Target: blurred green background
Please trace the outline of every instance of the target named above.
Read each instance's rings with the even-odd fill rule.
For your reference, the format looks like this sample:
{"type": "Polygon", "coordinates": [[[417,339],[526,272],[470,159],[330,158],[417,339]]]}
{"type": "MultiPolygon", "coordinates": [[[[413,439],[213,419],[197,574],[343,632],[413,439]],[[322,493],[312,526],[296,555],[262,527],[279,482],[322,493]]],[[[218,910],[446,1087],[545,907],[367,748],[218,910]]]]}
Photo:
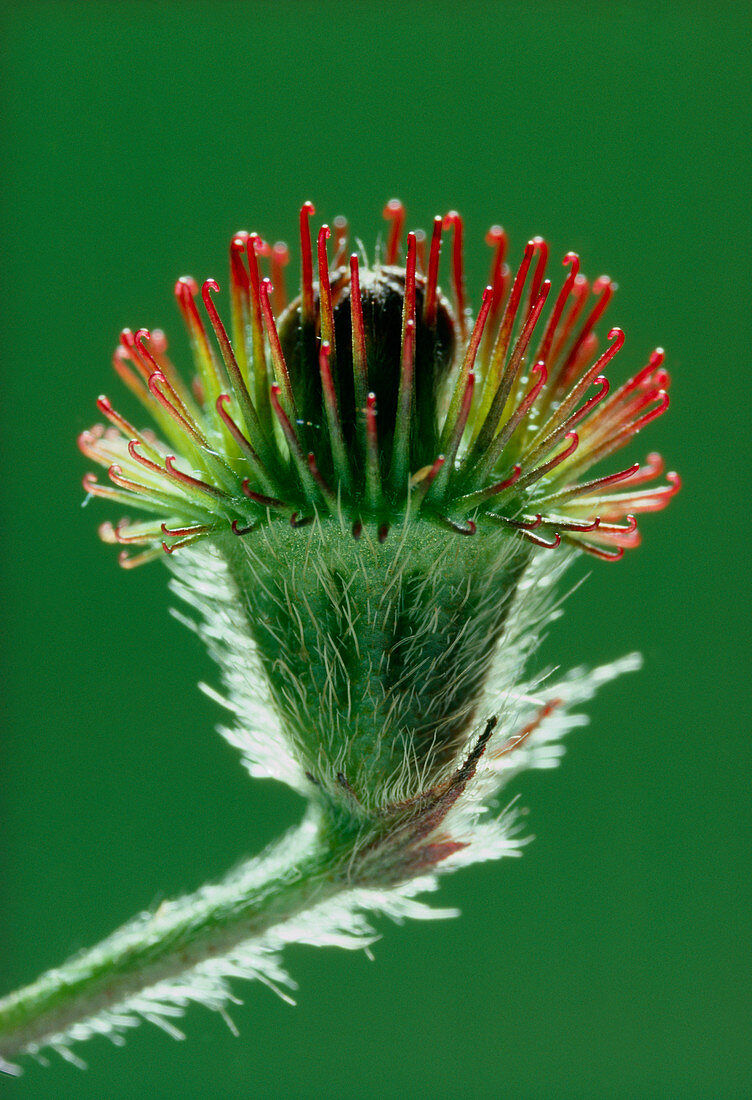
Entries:
{"type": "Polygon", "coordinates": [[[194,686],[216,675],[200,644],[172,619],[161,566],[124,574],[94,533],[107,507],[80,508],[85,462],[75,448],[75,435],[96,420],[96,394],[120,395],[108,362],[121,326],[163,326],[181,339],[171,286],[182,272],[224,281],[228,238],[240,226],[294,242],[298,206],[311,197],[320,221],[345,211],[357,235],[373,242],[387,198],[403,197],[412,227],[453,206],[466,216],[468,281],[477,299],[487,273],[486,227],[501,220],[518,255],[530,234],[546,234],[555,256],[577,248],[590,275],[607,270],[622,286],[609,316],[628,332],[618,369],[639,366],[656,343],[666,346],[675,388],[672,411],[639,440],[638,456],[658,446],[684,475],[685,489],[665,515],[645,517],[643,547],[616,567],[584,562],[577,575],[592,574],[552,631],[538,663],[592,663],[642,649],[646,668],[603,691],[557,773],[532,773],[517,782],[536,839],[520,860],[474,868],[445,881],[439,902],[463,908],[461,920],[397,928],[383,921],[375,956],[299,948],[287,955],[301,992],[293,1010],[259,984],[240,987],[239,1040],[201,1008],[190,1011],[183,1045],[144,1025],[120,1052],[102,1040],[78,1049],[91,1065],[84,1074],[58,1060],[0,1087],[9,1097],[478,1097],[750,1097],[750,778],[747,535],[738,518],[749,490],[749,44],[752,22],[748,6],[454,3],[32,3],[4,7],[2,397],[5,735],[2,750],[2,992],[97,940],[135,912],[219,874],[298,818],[302,805],[273,783],[249,783],[232,750],[211,732],[219,712],[194,686]]]}

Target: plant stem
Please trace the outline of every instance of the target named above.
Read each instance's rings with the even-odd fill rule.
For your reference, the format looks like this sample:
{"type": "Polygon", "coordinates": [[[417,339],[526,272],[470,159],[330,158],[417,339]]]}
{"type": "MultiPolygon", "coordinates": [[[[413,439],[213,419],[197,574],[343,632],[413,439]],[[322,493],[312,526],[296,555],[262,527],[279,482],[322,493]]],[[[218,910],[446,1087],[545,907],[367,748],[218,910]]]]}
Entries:
{"type": "Polygon", "coordinates": [[[310,813],[299,828],[279,841],[259,859],[249,861],[218,884],[207,886],[193,894],[162,904],[155,913],[141,915],[96,946],[48,972],[28,986],[0,1000],[0,1063],[18,1054],[35,1051],[77,1025],[162,982],[173,980],[206,960],[220,956],[349,887],[340,869],[342,863],[323,840],[317,822],[310,813]]]}

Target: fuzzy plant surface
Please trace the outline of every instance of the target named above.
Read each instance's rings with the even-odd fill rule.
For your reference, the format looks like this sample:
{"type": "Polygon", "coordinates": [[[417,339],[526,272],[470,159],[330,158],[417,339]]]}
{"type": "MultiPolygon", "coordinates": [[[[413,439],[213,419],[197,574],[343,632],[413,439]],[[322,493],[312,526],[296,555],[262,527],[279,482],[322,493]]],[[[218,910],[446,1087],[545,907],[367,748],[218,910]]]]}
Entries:
{"type": "Polygon", "coordinates": [[[375,938],[368,914],[423,918],[452,915],[417,898],[436,889],[439,876],[471,863],[520,853],[514,806],[499,810],[508,780],[527,767],[553,767],[561,756],[561,736],[586,720],[579,709],[604,682],[640,664],[636,654],[592,671],[578,669],[559,680],[525,671],[544,625],[559,613],[561,575],[582,552],[612,563],[639,542],[636,515],[662,509],[680,486],[656,453],[625,468],[606,462],[669,405],[661,350],[619,386],[606,373],[625,341],[621,329],[610,329],[601,351],[596,330],[615,288],[606,276],[590,284],[569,252],[556,290],[546,276],[549,249],[540,237],[528,242],[516,272],[507,268],[504,230],[490,229],[491,277],[476,314],[468,307],[463,272],[463,222],[456,212],[435,218],[430,236],[405,231],[405,208],[395,199],[384,210],[389,232],[373,256],[349,251],[345,219],[321,228],[312,246],[310,202],[300,210],[300,294],[288,301],[284,286],[288,248],[242,231],[230,243],[229,332],[215,307],[218,283],[178,279],[175,295],[191,340],[196,373],[189,379],[172,364],[163,332],[124,330],[113,360],[117,374],[150,415],[151,428],[136,427],[103,395],[96,402],[105,421],[80,437],[83,454],[107,470],[108,483],[86,474],[85,493],[141,516],[103,523],[100,537],[119,547],[125,570],[161,558],[171,571],[171,588],[189,610],[178,614],[204,641],[221,672],[221,690],[204,687],[229,715],[220,731],[239,751],[249,774],[285,782],[308,801],[302,824],[224,879],[139,916],[101,943],[0,1001],[0,1061],[7,1072],[18,1072],[16,1058],[53,1051],[80,1065],[77,1044],[97,1034],[119,1043],[142,1018],[181,1038],[176,1022],[191,1001],[227,1015],[235,978],[258,979],[282,992],[294,986],[280,955],[289,942],[364,948],[375,938]],[[451,292],[440,289],[445,267],[451,292]]]}

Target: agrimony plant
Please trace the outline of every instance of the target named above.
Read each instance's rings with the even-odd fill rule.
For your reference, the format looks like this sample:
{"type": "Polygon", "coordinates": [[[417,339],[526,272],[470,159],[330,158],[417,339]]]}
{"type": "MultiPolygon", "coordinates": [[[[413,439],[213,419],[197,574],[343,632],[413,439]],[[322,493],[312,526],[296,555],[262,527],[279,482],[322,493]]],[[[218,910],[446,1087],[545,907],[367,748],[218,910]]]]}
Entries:
{"type": "Polygon", "coordinates": [[[422,917],[447,915],[415,899],[436,887],[438,875],[473,862],[519,853],[513,810],[497,813],[498,794],[517,771],[556,764],[562,734],[585,719],[576,710],[602,682],[638,664],[635,655],[589,673],[579,669],[559,682],[526,681],[524,668],[544,623],[557,613],[557,580],[579,552],[614,562],[639,541],[636,514],[662,509],[680,486],[656,453],[626,468],[590,473],[668,407],[668,378],[660,349],[625,383],[613,388],[606,373],[625,340],[613,327],[600,354],[596,329],[615,288],[606,276],[589,285],[573,252],[564,256],[565,278],[554,293],[546,276],[548,249],[541,237],[529,242],[514,276],[505,265],[506,236],[491,228],[492,273],[475,318],[467,306],[463,272],[463,222],[456,212],[435,219],[430,237],[404,232],[404,207],[392,200],[386,244],[370,263],[363,250],[348,255],[346,222],[322,227],[312,248],[309,202],[300,211],[301,293],[288,303],[283,283],[288,249],[243,231],[230,241],[230,332],[216,309],[217,282],[179,278],[175,294],[191,340],[196,374],[190,382],[172,365],[163,332],[123,331],[113,362],[118,375],[150,414],[153,428],[137,428],[104,395],[96,402],[105,421],[80,438],[83,453],[108,471],[108,485],[87,473],[85,492],[146,516],[102,524],[103,541],[122,546],[119,562],[126,570],[160,557],[169,564],[172,589],[193,611],[184,621],[203,639],[222,672],[222,693],[206,689],[232,716],[221,732],[239,750],[250,774],[282,780],[308,799],[308,810],[300,827],[225,879],[138,917],[105,941],[0,1002],[0,1053],[5,1059],[52,1050],[78,1063],[72,1046],[98,1033],[118,1042],[141,1017],[180,1037],[175,1020],[192,1000],[226,1014],[232,978],[258,978],[282,990],[292,985],[279,956],[289,941],[359,947],[373,939],[367,913],[422,917]],[[450,297],[439,288],[443,235],[450,239],[450,297]]]}

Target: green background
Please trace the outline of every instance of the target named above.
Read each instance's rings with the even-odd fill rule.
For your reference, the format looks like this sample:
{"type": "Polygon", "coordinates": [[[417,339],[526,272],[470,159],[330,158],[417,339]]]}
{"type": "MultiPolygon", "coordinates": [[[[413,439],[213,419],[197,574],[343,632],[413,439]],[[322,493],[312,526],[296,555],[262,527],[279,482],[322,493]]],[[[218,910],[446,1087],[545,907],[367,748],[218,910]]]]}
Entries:
{"type": "Polygon", "coordinates": [[[609,317],[628,332],[618,369],[640,366],[655,343],[665,345],[674,382],[672,410],[640,440],[639,455],[658,446],[684,475],[685,487],[666,515],[645,517],[643,546],[616,567],[584,562],[577,575],[592,574],[551,632],[539,662],[594,663],[640,648],[646,669],[604,690],[557,773],[533,773],[517,781],[536,839],[520,860],[474,868],[444,881],[440,902],[463,908],[461,920],[397,928],[383,921],[373,964],[360,954],[296,947],[287,957],[301,990],[293,1009],[258,984],[239,987],[238,1040],[204,1009],[190,1011],[183,1045],[144,1025],[119,1052],[100,1039],[78,1049],[91,1065],[84,1074],[58,1061],[0,1085],[9,1097],[750,1097],[749,804],[748,560],[749,430],[749,44],[752,22],[746,5],[463,4],[33,3],[4,8],[2,394],[5,731],[2,752],[2,989],[25,982],[160,898],[194,888],[267,842],[301,813],[297,798],[271,783],[250,784],[231,749],[211,732],[219,712],[194,686],[216,674],[197,641],[171,619],[161,566],[123,574],[94,532],[109,511],[100,504],[83,511],[76,434],[96,420],[96,394],[121,395],[108,362],[121,326],[162,326],[181,337],[171,286],[180,273],[225,278],[227,241],[240,226],[292,241],[301,200],[314,199],[319,221],[345,211],[358,235],[373,242],[387,198],[402,196],[412,226],[454,206],[466,215],[468,280],[477,300],[487,272],[486,227],[501,220],[518,255],[530,234],[546,234],[555,256],[575,247],[591,276],[606,269],[622,286],[609,317]]]}

